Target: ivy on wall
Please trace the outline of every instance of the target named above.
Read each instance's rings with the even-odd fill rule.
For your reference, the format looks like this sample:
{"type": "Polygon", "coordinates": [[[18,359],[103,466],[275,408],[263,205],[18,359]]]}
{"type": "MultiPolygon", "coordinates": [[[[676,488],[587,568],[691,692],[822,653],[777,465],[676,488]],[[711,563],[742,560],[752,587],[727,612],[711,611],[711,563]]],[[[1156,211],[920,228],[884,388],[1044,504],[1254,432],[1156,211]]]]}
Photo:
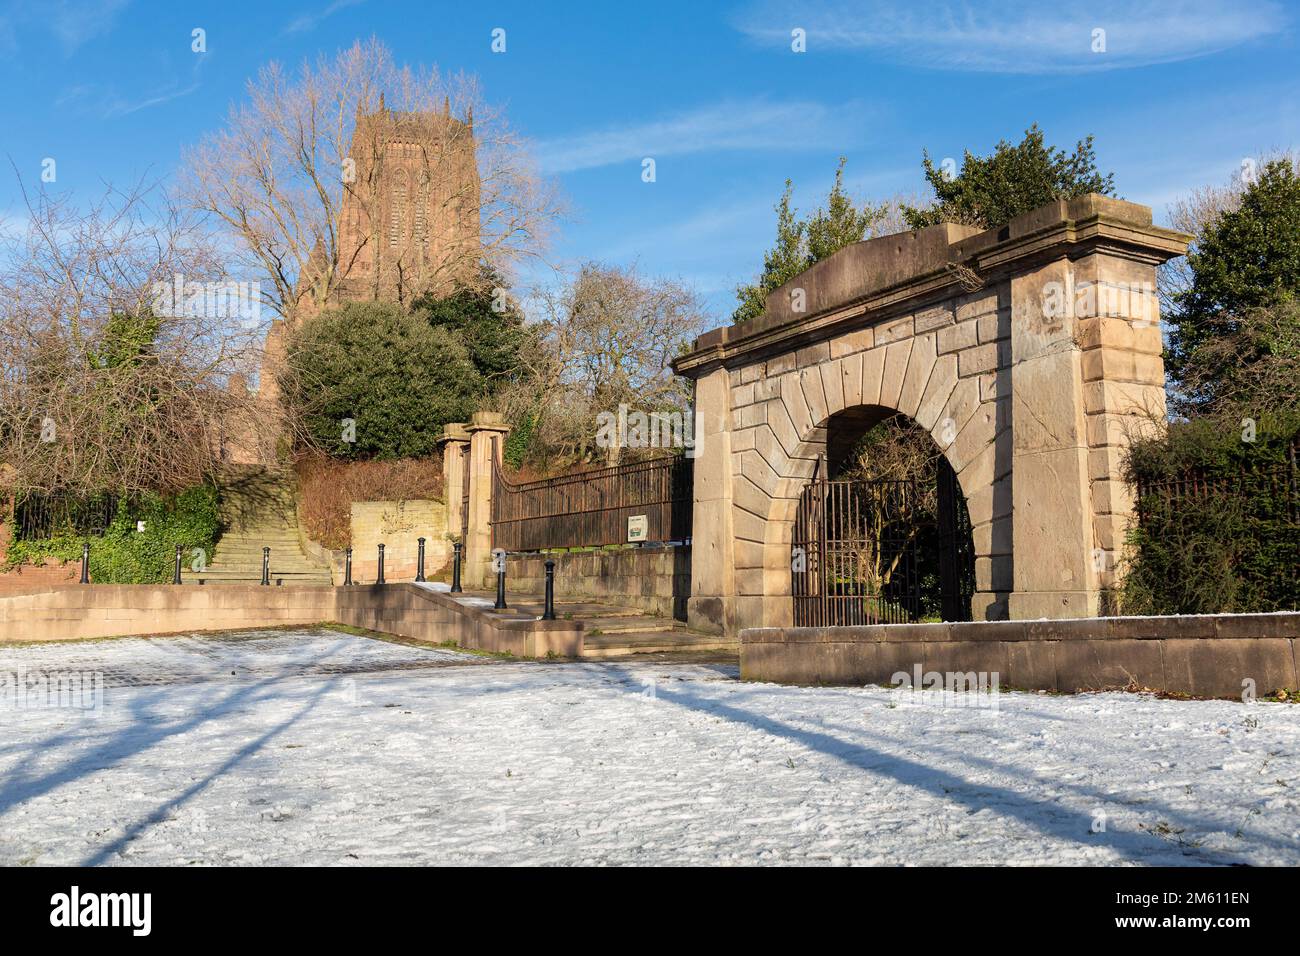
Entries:
{"type": "Polygon", "coordinates": [[[172,580],[176,545],[182,545],[184,566],[188,569],[196,556],[195,549],[201,549],[205,563],[211,561],[214,544],[220,529],[215,488],[199,485],[170,498],[150,494],[131,507],[123,500],[108,528],[100,535],[85,536],[69,532],[35,540],[15,540],[9,545],[4,565],[6,569],[25,564],[39,564],[49,557],[68,562],[81,561],[83,543],[90,543],[90,574],[92,582],[126,584],[166,583],[172,580]],[[144,531],[137,531],[137,521],[145,521],[144,531]]]}

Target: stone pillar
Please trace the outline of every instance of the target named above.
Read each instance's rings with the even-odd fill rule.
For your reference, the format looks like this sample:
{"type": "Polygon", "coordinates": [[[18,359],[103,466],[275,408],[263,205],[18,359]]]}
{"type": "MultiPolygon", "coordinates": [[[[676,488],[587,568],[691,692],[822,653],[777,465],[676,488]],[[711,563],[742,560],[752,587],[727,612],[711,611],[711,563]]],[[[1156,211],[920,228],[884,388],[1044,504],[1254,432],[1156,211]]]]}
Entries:
{"type": "Polygon", "coordinates": [[[1008,600],[1012,619],[1088,617],[1098,613],[1100,580],[1092,560],[1092,513],[1088,480],[1089,457],[1080,351],[1075,341],[1078,330],[1073,304],[1071,260],[1063,256],[1037,268],[1014,275],[1011,280],[1011,389],[1014,591],[1008,600]]]}
{"type": "Polygon", "coordinates": [[[1161,430],[1167,417],[1158,297],[1155,291],[1155,264],[1100,252],[1074,261],[1075,311],[1078,325],[1089,458],[1089,472],[1093,518],[1092,560],[1101,580],[1103,614],[1114,609],[1108,592],[1117,586],[1116,569],[1134,509],[1133,490],[1123,478],[1123,458],[1132,439],[1161,430]]]}
{"type": "Polygon", "coordinates": [[[688,623],[694,628],[713,633],[734,633],[735,599],[736,595],[733,520],[733,489],[729,374],[725,368],[718,368],[697,378],[695,383],[696,455],[694,466],[694,496],[692,517],[691,592],[687,605],[688,623]]]}
{"type": "Polygon", "coordinates": [[[443,436],[439,440],[443,454],[443,471],[447,518],[445,532],[451,539],[460,539],[463,522],[463,487],[465,458],[470,442],[470,435],[464,423],[448,423],[444,428],[443,436]]]}
{"type": "Polygon", "coordinates": [[[469,449],[469,511],[462,579],[464,587],[479,589],[487,587],[491,578],[491,510],[493,458],[499,463],[503,458],[505,439],[510,430],[501,414],[496,412],[476,412],[465,430],[470,434],[469,449]]]}

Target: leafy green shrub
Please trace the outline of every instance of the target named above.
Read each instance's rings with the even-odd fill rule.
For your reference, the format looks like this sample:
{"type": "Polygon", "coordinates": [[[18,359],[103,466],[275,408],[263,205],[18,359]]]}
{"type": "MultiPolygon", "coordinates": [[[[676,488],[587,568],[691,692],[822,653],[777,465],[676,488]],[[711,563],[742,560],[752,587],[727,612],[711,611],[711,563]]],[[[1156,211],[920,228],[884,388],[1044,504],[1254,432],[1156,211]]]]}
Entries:
{"type": "Polygon", "coordinates": [[[1251,426],[1205,418],[1171,425],[1165,437],[1135,443],[1129,452],[1127,480],[1147,489],[1138,500],[1140,519],[1129,533],[1121,605],[1126,614],[1179,614],[1259,612],[1300,608],[1300,523],[1297,519],[1291,449],[1300,437],[1300,411],[1289,410],[1264,416],[1254,424],[1253,441],[1242,440],[1251,426]]]}
{"type": "Polygon", "coordinates": [[[947,171],[934,165],[928,153],[922,154],[925,178],[936,194],[936,202],[928,208],[903,208],[910,229],[917,229],[947,221],[965,223],[987,229],[1004,225],[1017,216],[1057,200],[1073,198],[1090,193],[1114,195],[1114,173],[1103,175],[1097,167],[1092,135],[1077,142],[1073,154],[1047,145],[1042,132],[1035,122],[1018,145],[999,140],[990,156],[980,157],[966,151],[960,173],[950,177],[947,171]]]}
{"type": "Polygon", "coordinates": [[[529,413],[524,415],[516,422],[507,438],[503,453],[504,460],[510,467],[517,470],[521,468],[528,455],[533,438],[536,432],[538,417],[536,413],[529,413]]]}
{"type": "Polygon", "coordinates": [[[522,368],[521,353],[538,347],[536,328],[526,325],[524,315],[514,303],[504,296],[500,277],[488,270],[481,288],[459,288],[441,299],[428,292],[412,302],[410,311],[434,327],[449,330],[465,346],[470,360],[481,378],[485,389],[491,391],[517,378],[522,368]]]}
{"type": "Polygon", "coordinates": [[[445,423],[465,420],[476,408],[483,384],[466,348],[452,329],[431,326],[426,318],[410,315],[393,303],[355,302],[308,320],[290,338],[279,385],[289,408],[293,410],[310,444],[332,456],[358,459],[419,457],[433,454],[445,423]],[[353,420],[355,434],[345,433],[345,420],[353,420]]]}
{"type": "Polygon", "coordinates": [[[202,549],[208,561],[220,528],[216,490],[208,486],[196,486],[170,498],[149,494],[131,508],[123,499],[111,524],[102,535],[86,537],[72,534],[62,534],[45,540],[20,540],[10,543],[4,566],[11,567],[22,564],[38,564],[50,557],[65,561],[80,561],[83,543],[90,543],[90,576],[94,583],[140,584],[169,582],[172,578],[176,544],[182,546],[186,567],[192,562],[194,548],[202,549]],[[136,531],[136,522],[145,521],[145,531],[136,531]]]}
{"type": "MultiPolygon", "coordinates": [[[[1168,314],[1171,333],[1167,365],[1187,393],[1181,403],[1192,408],[1231,396],[1250,399],[1252,367],[1267,359],[1289,361],[1293,368],[1300,350],[1300,311],[1284,308],[1274,311],[1267,322],[1252,321],[1250,312],[1295,302],[1300,296],[1300,171],[1289,160],[1270,161],[1242,194],[1239,208],[1225,211],[1199,237],[1187,260],[1193,274],[1192,286],[1178,296],[1177,307],[1168,314]],[[1231,347],[1214,347],[1228,339],[1231,347]]],[[[1273,399],[1294,401],[1294,392],[1283,391],[1273,399]]]]}

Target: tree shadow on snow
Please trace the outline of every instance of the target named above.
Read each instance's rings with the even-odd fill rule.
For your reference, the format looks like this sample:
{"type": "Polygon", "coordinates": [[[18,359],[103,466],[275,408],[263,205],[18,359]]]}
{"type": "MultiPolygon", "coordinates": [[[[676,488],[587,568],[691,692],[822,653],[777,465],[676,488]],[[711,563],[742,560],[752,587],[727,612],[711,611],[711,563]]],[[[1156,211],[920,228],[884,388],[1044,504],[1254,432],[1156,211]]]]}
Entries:
{"type": "MultiPolygon", "coordinates": [[[[966,806],[971,813],[986,810],[1015,817],[1025,826],[1054,838],[1066,840],[1091,849],[1108,848],[1127,861],[1141,863],[1150,862],[1153,848],[1167,854],[1175,849],[1154,835],[1137,832],[1091,832],[1093,815],[1067,807],[1054,800],[1035,799],[1027,794],[992,784],[975,783],[923,760],[915,760],[823,731],[797,726],[719,700],[702,698],[683,684],[668,687],[661,681],[655,687],[655,699],[727,719],[781,739],[785,739],[859,769],[891,778],[896,782],[966,806]]],[[[1219,865],[1250,864],[1237,855],[1207,852],[1188,855],[1189,861],[1219,865]]],[[[1022,771],[962,752],[958,757],[944,753],[941,760],[975,763],[1010,775],[1022,771]]],[[[1189,818],[1183,813],[1178,825],[1212,832],[1224,829],[1220,823],[1189,818]]],[[[1102,802],[1107,798],[1089,789],[1062,782],[1055,785],[1102,802]]],[[[1143,806],[1160,809],[1172,821],[1181,814],[1154,803],[1143,806]]],[[[640,686],[639,674],[626,673],[628,686],[640,686]]],[[[855,728],[850,731],[860,737],[874,735],[855,728]]]]}

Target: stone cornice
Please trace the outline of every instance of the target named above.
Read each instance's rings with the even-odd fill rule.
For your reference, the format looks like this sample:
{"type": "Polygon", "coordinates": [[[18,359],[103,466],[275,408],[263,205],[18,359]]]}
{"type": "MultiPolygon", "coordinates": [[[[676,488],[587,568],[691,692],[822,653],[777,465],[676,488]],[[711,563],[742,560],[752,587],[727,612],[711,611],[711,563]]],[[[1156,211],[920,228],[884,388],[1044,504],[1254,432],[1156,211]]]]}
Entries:
{"type": "Polygon", "coordinates": [[[498,412],[481,411],[473,413],[470,424],[464,429],[471,434],[478,432],[491,432],[506,433],[510,431],[510,426],[506,423],[502,414],[498,412]]]}
{"type": "Polygon", "coordinates": [[[1076,259],[1098,253],[1154,265],[1184,253],[1192,236],[1152,225],[1149,208],[1092,194],[1069,201],[1059,201],[1021,216],[1005,226],[978,233],[948,223],[917,232],[856,243],[796,277],[768,296],[768,311],[754,320],[712,330],[697,338],[691,351],[673,361],[675,372],[694,379],[717,368],[744,365],[916,311],[938,300],[966,293],[956,267],[972,270],[986,285],[1002,281],[1012,275],[1060,258],[1076,259]],[[915,261],[916,269],[902,280],[872,288],[869,277],[858,280],[864,294],[847,296],[810,314],[786,317],[779,314],[790,289],[806,285],[834,290],[855,285],[854,275],[866,265],[881,264],[883,274],[894,270],[905,255],[915,261]],[[904,251],[904,238],[914,244],[904,251]]]}
{"type": "Polygon", "coordinates": [[[456,442],[454,441],[467,442],[470,440],[470,434],[465,423],[448,423],[444,425],[443,434],[437,439],[437,443],[456,442]]]}

